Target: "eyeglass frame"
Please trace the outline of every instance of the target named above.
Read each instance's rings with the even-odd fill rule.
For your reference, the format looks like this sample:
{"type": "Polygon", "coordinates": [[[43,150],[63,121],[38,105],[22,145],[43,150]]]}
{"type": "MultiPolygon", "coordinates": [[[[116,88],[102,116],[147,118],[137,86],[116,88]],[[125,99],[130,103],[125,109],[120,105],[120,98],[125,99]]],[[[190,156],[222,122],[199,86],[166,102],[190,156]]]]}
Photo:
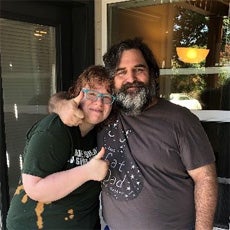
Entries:
{"type": "Polygon", "coordinates": [[[102,98],[103,105],[104,104],[108,104],[112,105],[116,98],[114,95],[108,94],[99,93],[98,91],[85,88],[82,88],[82,92],[84,93],[84,98],[87,100],[96,101],[99,99],[97,98],[102,98]],[[95,92],[96,96],[96,99],[94,100],[88,99],[87,96],[90,91],[93,92],[95,92]],[[104,97],[107,96],[111,97],[111,103],[104,103],[104,97]]]}

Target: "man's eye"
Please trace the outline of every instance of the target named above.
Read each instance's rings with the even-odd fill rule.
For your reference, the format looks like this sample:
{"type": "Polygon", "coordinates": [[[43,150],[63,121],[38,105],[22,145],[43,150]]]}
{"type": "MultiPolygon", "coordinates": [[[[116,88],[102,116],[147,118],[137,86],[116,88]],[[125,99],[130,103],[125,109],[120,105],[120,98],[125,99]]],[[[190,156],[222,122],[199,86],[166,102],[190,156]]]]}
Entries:
{"type": "Polygon", "coordinates": [[[135,70],[136,73],[142,73],[145,69],[141,67],[137,68],[135,70]]]}
{"type": "Polygon", "coordinates": [[[120,70],[116,72],[117,77],[118,76],[122,76],[126,74],[126,70],[120,70]]]}

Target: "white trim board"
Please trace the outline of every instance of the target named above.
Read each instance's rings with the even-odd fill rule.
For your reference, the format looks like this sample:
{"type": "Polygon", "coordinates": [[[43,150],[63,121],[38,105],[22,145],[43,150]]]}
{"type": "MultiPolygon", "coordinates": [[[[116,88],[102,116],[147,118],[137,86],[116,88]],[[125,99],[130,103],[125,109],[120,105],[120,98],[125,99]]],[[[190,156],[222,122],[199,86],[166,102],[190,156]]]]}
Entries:
{"type": "Polygon", "coordinates": [[[191,110],[192,113],[196,115],[199,119],[200,121],[215,122],[230,122],[230,111],[222,110],[191,110]]]}

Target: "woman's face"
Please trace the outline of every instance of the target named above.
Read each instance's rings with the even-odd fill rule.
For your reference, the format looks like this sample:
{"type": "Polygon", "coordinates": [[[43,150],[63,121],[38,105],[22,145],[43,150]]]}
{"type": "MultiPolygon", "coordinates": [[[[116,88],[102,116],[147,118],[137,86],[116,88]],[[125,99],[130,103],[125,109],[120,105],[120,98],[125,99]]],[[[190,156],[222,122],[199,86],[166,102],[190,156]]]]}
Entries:
{"type": "Polygon", "coordinates": [[[108,100],[104,99],[102,94],[109,94],[109,93],[106,88],[105,84],[95,84],[93,88],[90,88],[89,85],[84,86],[84,90],[85,88],[87,92],[84,92],[84,97],[81,102],[80,105],[84,113],[84,117],[83,122],[89,123],[90,124],[95,125],[102,122],[103,121],[108,117],[110,113],[112,108],[112,104],[110,104],[104,103],[108,100]],[[97,100],[93,100],[93,98],[95,99],[95,95],[99,95],[98,94],[101,96],[97,97],[97,100]],[[88,90],[92,90],[92,93],[91,91],[87,91],[88,90]]]}

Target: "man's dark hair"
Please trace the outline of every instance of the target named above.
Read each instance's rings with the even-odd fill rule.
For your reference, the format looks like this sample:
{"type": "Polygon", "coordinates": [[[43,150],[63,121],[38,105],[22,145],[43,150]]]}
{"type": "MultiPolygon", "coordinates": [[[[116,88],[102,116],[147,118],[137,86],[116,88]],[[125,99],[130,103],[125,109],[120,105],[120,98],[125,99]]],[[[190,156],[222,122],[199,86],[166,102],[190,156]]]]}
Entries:
{"type": "Polygon", "coordinates": [[[116,71],[116,69],[119,64],[123,51],[127,50],[134,49],[140,50],[148,66],[149,70],[150,77],[152,77],[156,83],[159,77],[159,67],[155,58],[150,48],[143,42],[141,38],[136,38],[132,39],[127,39],[122,41],[117,44],[113,45],[112,47],[108,49],[108,51],[104,54],[103,59],[105,66],[109,73],[111,78],[113,78],[116,71]]]}

